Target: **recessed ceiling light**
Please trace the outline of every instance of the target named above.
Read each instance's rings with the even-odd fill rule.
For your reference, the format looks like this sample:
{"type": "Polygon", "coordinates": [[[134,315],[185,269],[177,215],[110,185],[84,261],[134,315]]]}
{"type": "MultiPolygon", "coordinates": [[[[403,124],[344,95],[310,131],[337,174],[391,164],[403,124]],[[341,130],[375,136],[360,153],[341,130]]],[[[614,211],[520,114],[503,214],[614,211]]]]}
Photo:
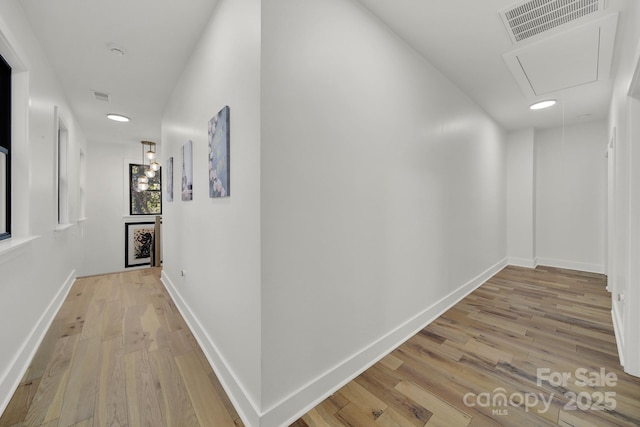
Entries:
{"type": "Polygon", "coordinates": [[[109,114],[107,114],[107,119],[108,118],[115,121],[122,122],[128,122],[131,120],[127,117],[119,114],[115,114],[111,113],[109,114]]]}
{"type": "Polygon", "coordinates": [[[529,108],[532,110],[536,110],[548,108],[556,104],[557,101],[554,99],[549,99],[551,100],[546,100],[542,101],[532,104],[529,108]]]}

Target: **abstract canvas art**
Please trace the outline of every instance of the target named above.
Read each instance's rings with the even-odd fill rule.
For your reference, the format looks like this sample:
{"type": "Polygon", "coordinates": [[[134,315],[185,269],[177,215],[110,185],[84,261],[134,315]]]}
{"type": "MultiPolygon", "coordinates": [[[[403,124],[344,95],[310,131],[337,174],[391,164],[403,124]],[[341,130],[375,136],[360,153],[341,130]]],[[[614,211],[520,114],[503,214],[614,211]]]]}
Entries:
{"type": "Polygon", "coordinates": [[[193,145],[191,140],[190,140],[182,146],[182,182],[181,186],[182,192],[182,201],[189,201],[193,199],[193,158],[192,149],[193,145]]]}
{"type": "Polygon", "coordinates": [[[165,177],[164,181],[166,198],[167,202],[173,202],[173,157],[170,157],[166,162],[165,173],[165,177]]]}
{"type": "Polygon", "coordinates": [[[150,264],[151,258],[151,251],[153,250],[154,232],[155,222],[139,222],[135,223],[125,223],[125,268],[150,264]]]}
{"type": "Polygon", "coordinates": [[[214,198],[230,197],[230,108],[226,106],[216,114],[209,122],[208,127],[209,168],[209,197],[214,198]]]}

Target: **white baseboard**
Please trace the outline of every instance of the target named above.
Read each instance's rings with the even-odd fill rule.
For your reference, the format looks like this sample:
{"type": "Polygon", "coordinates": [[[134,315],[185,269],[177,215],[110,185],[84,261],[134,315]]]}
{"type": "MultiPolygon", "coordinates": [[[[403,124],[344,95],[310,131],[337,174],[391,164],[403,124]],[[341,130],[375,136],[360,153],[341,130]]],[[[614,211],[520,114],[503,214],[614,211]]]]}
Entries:
{"type": "Polygon", "coordinates": [[[537,267],[538,263],[537,259],[533,259],[515,258],[511,257],[507,259],[508,265],[533,269],[537,267]]]}
{"type": "Polygon", "coordinates": [[[408,320],[403,324],[344,361],[334,368],[313,380],[287,397],[264,411],[251,399],[213,342],[183,299],[171,280],[163,270],[162,281],[206,355],[220,381],[243,421],[247,427],[272,427],[287,426],[321,402],[425,327],[505,267],[507,263],[506,259],[499,262],[456,290],[408,320]]]}
{"type": "Polygon", "coordinates": [[[620,364],[624,367],[624,336],[622,326],[622,320],[619,312],[617,308],[617,304],[614,302],[611,310],[613,327],[616,340],[617,348],[619,356],[620,364]]]}
{"type": "Polygon", "coordinates": [[[20,383],[43,339],[61,306],[65,300],[70,289],[76,278],[76,272],[74,269],[69,275],[36,323],[31,331],[26,338],[22,346],[0,380],[0,415],[4,412],[20,383]]]}
{"type": "Polygon", "coordinates": [[[605,269],[603,264],[595,264],[571,261],[554,259],[550,258],[537,258],[537,265],[567,269],[593,273],[604,274],[605,269]]]}
{"type": "Polygon", "coordinates": [[[247,427],[257,427],[261,425],[260,420],[261,414],[257,405],[245,390],[238,378],[228,364],[217,347],[184,300],[173,282],[163,269],[161,280],[203,351],[212,367],[217,377],[242,420],[247,427]]]}
{"type": "Polygon", "coordinates": [[[499,262],[453,292],[433,304],[387,334],[360,351],[331,370],[324,373],[287,397],[264,411],[261,418],[261,427],[276,427],[289,425],[371,366],[425,327],[505,267],[507,263],[506,259],[499,262]]]}

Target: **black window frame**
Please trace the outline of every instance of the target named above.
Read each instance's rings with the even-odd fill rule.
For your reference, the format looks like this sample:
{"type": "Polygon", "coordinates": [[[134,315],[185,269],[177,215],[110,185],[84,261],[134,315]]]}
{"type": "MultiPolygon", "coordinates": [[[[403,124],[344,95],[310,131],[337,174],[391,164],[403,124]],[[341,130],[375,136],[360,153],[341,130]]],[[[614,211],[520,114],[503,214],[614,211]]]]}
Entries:
{"type": "Polygon", "coordinates": [[[158,183],[158,189],[151,189],[139,191],[137,189],[137,177],[141,175],[134,175],[133,167],[144,168],[148,168],[148,165],[129,163],[129,214],[132,216],[149,216],[162,215],[162,172],[161,168],[157,171],[155,177],[149,179],[150,182],[157,179],[158,183]],[[133,199],[135,193],[141,194],[154,192],[158,193],[160,211],[151,213],[133,213],[134,206],[133,199]]]}
{"type": "Polygon", "coordinates": [[[11,148],[12,97],[12,79],[11,77],[12,71],[11,67],[4,58],[0,55],[0,149],[6,156],[6,174],[5,178],[6,186],[5,202],[6,216],[5,232],[0,232],[0,240],[4,240],[12,237],[11,216],[11,162],[12,157],[11,148]]]}

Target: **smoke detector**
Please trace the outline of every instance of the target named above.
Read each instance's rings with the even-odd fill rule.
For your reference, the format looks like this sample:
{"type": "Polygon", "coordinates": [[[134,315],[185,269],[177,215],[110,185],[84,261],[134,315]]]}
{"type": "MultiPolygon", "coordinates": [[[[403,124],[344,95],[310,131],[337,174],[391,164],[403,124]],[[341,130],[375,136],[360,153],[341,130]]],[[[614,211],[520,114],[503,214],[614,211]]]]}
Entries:
{"type": "Polygon", "coordinates": [[[605,0],[529,0],[512,6],[499,12],[512,43],[518,43],[540,34],[603,10],[605,6],[605,0]]]}

